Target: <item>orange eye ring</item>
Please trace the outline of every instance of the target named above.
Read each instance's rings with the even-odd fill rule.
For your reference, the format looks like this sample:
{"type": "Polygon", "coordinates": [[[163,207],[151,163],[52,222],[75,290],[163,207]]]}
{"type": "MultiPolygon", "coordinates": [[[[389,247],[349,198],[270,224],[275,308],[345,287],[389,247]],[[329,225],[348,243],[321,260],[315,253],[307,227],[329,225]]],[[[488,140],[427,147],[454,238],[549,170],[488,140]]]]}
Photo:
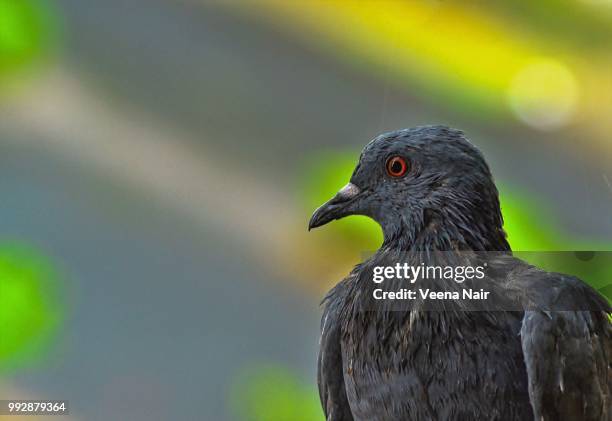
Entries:
{"type": "Polygon", "coordinates": [[[386,163],[386,171],[389,176],[394,178],[398,178],[404,176],[408,169],[408,165],[406,161],[403,157],[395,156],[388,159],[386,163]]]}

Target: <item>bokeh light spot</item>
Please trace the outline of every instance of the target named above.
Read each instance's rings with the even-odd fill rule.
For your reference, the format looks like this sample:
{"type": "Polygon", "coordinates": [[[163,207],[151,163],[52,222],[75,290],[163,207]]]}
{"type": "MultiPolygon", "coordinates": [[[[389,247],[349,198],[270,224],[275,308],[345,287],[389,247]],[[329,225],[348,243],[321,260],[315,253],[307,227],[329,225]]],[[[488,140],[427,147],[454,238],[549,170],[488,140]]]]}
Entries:
{"type": "Polygon", "coordinates": [[[520,70],[513,79],[508,91],[508,99],[511,107],[519,119],[528,125],[537,129],[544,130],[556,129],[569,123],[575,110],[579,92],[578,84],[571,70],[564,64],[556,60],[547,58],[539,58],[530,62],[520,70]]]}
{"type": "Polygon", "coordinates": [[[0,1],[0,46],[2,49],[3,53],[21,50],[27,42],[28,35],[26,26],[22,24],[20,17],[19,9],[12,2],[4,1],[0,1]]]}
{"type": "Polygon", "coordinates": [[[266,364],[242,371],[234,387],[230,398],[232,410],[240,419],[247,421],[318,421],[324,418],[319,402],[316,386],[312,384],[304,384],[293,371],[283,366],[269,364],[266,364]]]}
{"type": "Polygon", "coordinates": [[[56,14],[50,4],[45,0],[0,0],[0,78],[17,70],[22,69],[23,65],[29,64],[45,56],[56,40],[58,27],[56,14]]]}
{"type": "Polygon", "coordinates": [[[25,247],[12,245],[0,245],[0,369],[18,366],[44,354],[47,348],[48,340],[52,337],[62,318],[57,279],[49,261],[33,250],[25,247]]]}

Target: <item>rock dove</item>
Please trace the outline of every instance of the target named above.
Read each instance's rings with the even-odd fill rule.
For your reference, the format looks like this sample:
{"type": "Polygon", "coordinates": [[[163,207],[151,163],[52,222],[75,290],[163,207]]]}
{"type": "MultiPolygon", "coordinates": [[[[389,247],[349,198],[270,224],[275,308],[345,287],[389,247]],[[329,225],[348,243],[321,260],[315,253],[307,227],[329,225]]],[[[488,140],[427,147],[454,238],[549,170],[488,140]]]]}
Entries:
{"type": "Polygon", "coordinates": [[[348,184],[314,212],[308,226],[312,229],[349,215],[365,215],[379,223],[385,236],[380,249],[336,285],[324,299],[318,367],[318,385],[322,407],[328,421],[365,420],[369,421],[422,420],[529,420],[542,421],[612,420],[611,378],[612,334],[609,317],[611,309],[607,301],[592,288],[575,277],[541,270],[513,257],[505,234],[497,190],[488,166],[481,152],[469,142],[461,131],[443,126],[422,126],[381,134],[366,145],[348,184]],[[442,311],[429,311],[416,303],[409,309],[391,308],[388,300],[372,308],[372,267],[393,261],[395,255],[447,252],[501,252],[504,256],[493,258],[487,280],[497,295],[520,305],[516,308],[491,308],[481,311],[466,311],[460,306],[451,306],[442,311]]]}

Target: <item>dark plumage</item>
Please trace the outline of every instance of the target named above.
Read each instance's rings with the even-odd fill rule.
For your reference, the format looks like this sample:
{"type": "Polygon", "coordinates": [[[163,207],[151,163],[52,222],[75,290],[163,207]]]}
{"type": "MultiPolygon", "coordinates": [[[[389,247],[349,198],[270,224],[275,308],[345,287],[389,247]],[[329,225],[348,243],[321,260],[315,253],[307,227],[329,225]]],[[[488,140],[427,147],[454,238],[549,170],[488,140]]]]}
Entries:
{"type": "MultiPolygon", "coordinates": [[[[359,265],[326,296],[324,303],[318,372],[318,382],[322,406],[328,420],[537,420],[610,420],[612,416],[610,392],[612,341],[608,303],[597,292],[577,278],[543,271],[512,257],[503,226],[497,191],[484,157],[459,131],[439,126],[425,126],[379,135],[365,147],[348,185],[313,214],[309,228],[317,227],[344,216],[355,214],[370,216],[381,225],[384,235],[383,245],[371,258],[359,265]],[[507,311],[468,311],[460,304],[444,305],[444,311],[427,311],[423,302],[415,302],[411,308],[399,312],[387,300],[372,306],[372,267],[395,262],[398,255],[411,260],[424,251],[429,263],[437,250],[467,253],[489,251],[507,252],[491,259],[486,281],[503,303],[510,303],[518,307],[499,307],[507,311]],[[390,157],[404,157],[409,166],[406,175],[392,177],[387,169],[390,157]]],[[[398,164],[390,170],[401,174],[402,167],[398,164]]]]}

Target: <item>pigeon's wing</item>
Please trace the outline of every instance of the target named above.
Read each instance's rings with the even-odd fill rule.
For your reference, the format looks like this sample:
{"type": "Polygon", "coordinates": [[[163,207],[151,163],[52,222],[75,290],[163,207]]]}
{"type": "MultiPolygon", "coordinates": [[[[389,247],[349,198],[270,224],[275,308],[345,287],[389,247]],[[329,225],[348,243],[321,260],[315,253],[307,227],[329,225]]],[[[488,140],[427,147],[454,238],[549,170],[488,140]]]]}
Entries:
{"type": "Polygon", "coordinates": [[[331,294],[325,299],[325,310],[322,318],[320,347],[318,359],[318,385],[321,402],[327,421],[353,421],[352,415],[348,402],[346,394],[343,373],[342,359],[340,345],[340,324],[338,318],[338,309],[339,305],[331,294]]]}
{"type": "MultiPolygon", "coordinates": [[[[577,278],[556,274],[545,273],[546,280],[552,287],[547,294],[550,305],[568,300],[574,304],[574,311],[547,311],[546,309],[534,311],[525,311],[521,332],[522,347],[529,380],[529,394],[536,421],[578,420],[589,421],[612,421],[612,387],[611,383],[612,331],[608,315],[610,308],[604,298],[577,278]]],[[[543,300],[537,300],[540,308],[543,300]]]]}

